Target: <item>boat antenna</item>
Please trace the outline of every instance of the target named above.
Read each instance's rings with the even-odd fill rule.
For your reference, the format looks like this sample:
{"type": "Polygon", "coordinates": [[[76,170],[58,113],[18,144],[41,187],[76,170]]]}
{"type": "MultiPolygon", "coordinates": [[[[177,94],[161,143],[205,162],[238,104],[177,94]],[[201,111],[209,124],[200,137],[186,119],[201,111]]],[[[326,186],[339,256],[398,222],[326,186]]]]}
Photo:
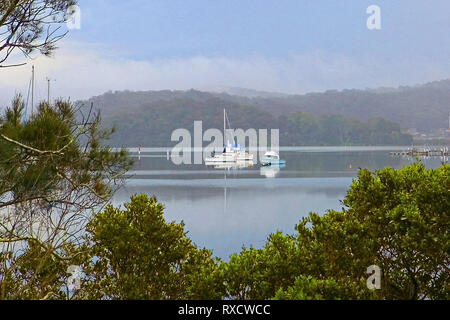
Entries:
{"type": "Polygon", "coordinates": [[[47,79],[46,77],[48,89],[47,94],[47,101],[49,105],[50,103],[50,81],[51,79],[47,77],[47,79]]]}
{"type": "Polygon", "coordinates": [[[223,123],[224,131],[224,139],[223,144],[225,147],[226,143],[226,112],[225,108],[223,109],[224,113],[223,123]]]}
{"type": "Polygon", "coordinates": [[[28,84],[27,98],[25,106],[24,119],[24,121],[26,121],[28,113],[28,109],[29,101],[31,90],[32,82],[32,78],[30,78],[29,85],[28,84]]]}

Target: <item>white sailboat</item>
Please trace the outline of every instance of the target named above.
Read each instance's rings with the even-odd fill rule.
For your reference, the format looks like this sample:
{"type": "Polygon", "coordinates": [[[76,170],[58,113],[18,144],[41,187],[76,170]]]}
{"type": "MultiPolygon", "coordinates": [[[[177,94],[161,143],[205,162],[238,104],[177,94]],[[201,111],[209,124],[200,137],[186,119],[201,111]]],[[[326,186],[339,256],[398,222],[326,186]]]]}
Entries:
{"type": "MultiPolygon", "coordinates": [[[[243,150],[240,145],[236,143],[232,144],[227,139],[227,145],[224,146],[223,152],[218,154],[214,150],[211,156],[204,159],[206,164],[207,165],[221,163],[226,163],[247,162],[252,165],[253,158],[253,154],[246,152],[244,148],[243,150]]],[[[227,118],[226,114],[226,110],[224,108],[224,132],[223,130],[224,142],[226,138],[226,122],[227,118]]],[[[234,142],[234,136],[233,139],[234,142]]]]}
{"type": "Polygon", "coordinates": [[[237,153],[233,151],[232,147],[228,144],[225,148],[224,146],[223,152],[217,155],[214,151],[211,157],[208,157],[204,159],[207,164],[212,162],[215,163],[226,163],[231,162],[233,163],[237,161],[237,153]]]}

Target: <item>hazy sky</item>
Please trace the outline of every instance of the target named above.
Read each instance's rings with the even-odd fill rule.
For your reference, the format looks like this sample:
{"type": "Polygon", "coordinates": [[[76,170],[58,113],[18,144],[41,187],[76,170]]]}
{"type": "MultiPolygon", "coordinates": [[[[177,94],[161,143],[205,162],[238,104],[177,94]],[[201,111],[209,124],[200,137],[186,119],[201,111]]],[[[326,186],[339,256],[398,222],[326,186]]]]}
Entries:
{"type": "Polygon", "coordinates": [[[60,48],[52,59],[39,57],[24,67],[0,70],[0,102],[3,106],[17,92],[26,93],[31,71],[31,64],[35,64],[37,72],[37,94],[39,98],[46,98],[46,77],[52,78],[52,95],[77,99],[101,94],[108,90],[211,89],[230,87],[244,87],[260,90],[299,93],[335,89],[406,85],[450,78],[450,1],[446,0],[370,0],[188,0],[80,0],[81,15],[81,29],[71,31],[64,41],[59,43],[60,48]],[[381,7],[382,30],[367,30],[367,7],[373,3],[381,7]]]}

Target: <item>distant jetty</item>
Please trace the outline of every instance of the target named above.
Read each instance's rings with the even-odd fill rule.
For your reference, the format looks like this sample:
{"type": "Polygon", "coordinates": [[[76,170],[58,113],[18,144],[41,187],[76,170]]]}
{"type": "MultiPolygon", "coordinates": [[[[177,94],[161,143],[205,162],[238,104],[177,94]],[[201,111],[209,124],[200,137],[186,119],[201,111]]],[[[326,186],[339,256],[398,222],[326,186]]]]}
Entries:
{"type": "Polygon", "coordinates": [[[417,156],[436,157],[440,157],[438,156],[446,157],[450,156],[450,152],[449,147],[431,147],[429,148],[412,148],[402,151],[398,151],[390,152],[391,155],[396,156],[417,156]]]}

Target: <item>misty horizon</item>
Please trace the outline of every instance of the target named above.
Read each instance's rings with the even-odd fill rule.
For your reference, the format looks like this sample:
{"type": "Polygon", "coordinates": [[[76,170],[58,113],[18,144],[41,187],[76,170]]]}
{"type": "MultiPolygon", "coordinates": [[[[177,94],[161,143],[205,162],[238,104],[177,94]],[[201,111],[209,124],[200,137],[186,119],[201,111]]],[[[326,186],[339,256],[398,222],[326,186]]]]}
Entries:
{"type": "MultiPolygon", "coordinates": [[[[232,1],[226,4],[199,0],[187,4],[179,1],[149,3],[139,0],[110,3],[82,0],[78,4],[81,10],[80,29],[71,30],[50,59],[34,54],[25,66],[2,69],[0,73],[0,106],[8,105],[16,93],[27,94],[33,64],[36,69],[36,101],[45,100],[47,96],[47,78],[51,78],[51,97],[75,100],[86,99],[109,91],[188,90],[215,91],[230,87],[285,94],[303,94],[330,90],[391,88],[416,85],[450,78],[450,63],[448,56],[450,41],[442,36],[442,30],[450,29],[450,23],[446,16],[450,9],[448,1],[434,1],[432,7],[418,0],[404,2],[376,1],[382,11],[381,30],[370,30],[366,27],[367,9],[373,1],[361,1],[356,4],[348,5],[326,0],[319,2],[287,0],[282,7],[271,1],[261,1],[257,7],[250,1],[232,1]]],[[[10,58],[10,63],[24,63],[23,55],[18,54],[10,58]]]]}

